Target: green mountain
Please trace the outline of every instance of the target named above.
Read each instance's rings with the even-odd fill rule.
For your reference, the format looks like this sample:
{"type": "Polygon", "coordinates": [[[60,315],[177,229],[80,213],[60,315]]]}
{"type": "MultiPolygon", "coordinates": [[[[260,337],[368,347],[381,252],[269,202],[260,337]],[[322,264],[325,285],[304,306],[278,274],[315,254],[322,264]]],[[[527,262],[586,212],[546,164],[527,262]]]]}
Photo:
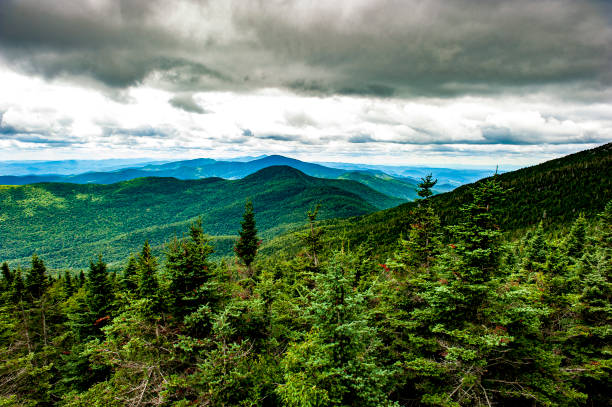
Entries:
{"type": "MultiPolygon", "coordinates": [[[[502,185],[508,191],[501,208],[501,229],[505,231],[515,231],[537,225],[541,220],[545,227],[561,227],[570,223],[581,213],[590,218],[601,211],[612,198],[612,142],[597,148],[580,152],[533,166],[498,175],[502,185]]],[[[411,211],[416,203],[410,202],[393,208],[350,219],[325,221],[321,224],[329,236],[350,235],[350,243],[354,245],[369,239],[373,245],[383,250],[394,249],[397,236],[407,231],[411,222],[411,211]]],[[[462,186],[450,192],[432,196],[430,201],[444,224],[453,224],[457,222],[460,208],[469,199],[471,186],[488,179],[484,178],[476,183],[462,186]]],[[[280,248],[295,247],[295,239],[290,234],[277,238],[265,246],[263,250],[268,251],[280,248]]]]}
{"type": "MultiPolygon", "coordinates": [[[[404,200],[413,200],[416,196],[417,180],[408,177],[392,176],[378,170],[371,170],[349,171],[306,162],[278,155],[273,155],[248,161],[219,161],[204,158],[163,163],[153,163],[136,168],[123,168],[113,171],[88,172],[80,174],[69,175],[63,174],[52,174],[8,175],[0,176],[0,185],[24,185],[45,182],[63,182],[83,184],[91,183],[98,184],[110,184],[142,177],[171,177],[184,180],[217,177],[228,179],[236,179],[241,178],[267,167],[283,165],[297,169],[311,176],[330,179],[350,179],[365,185],[383,194],[404,200]]],[[[447,184],[436,187],[436,193],[452,190],[454,186],[447,184]]]]}
{"type": "MultiPolygon", "coordinates": [[[[38,173],[19,176],[10,175],[0,176],[0,184],[11,185],[23,185],[35,182],[56,182],[110,184],[142,177],[171,177],[184,180],[217,177],[228,179],[236,179],[241,178],[271,166],[289,166],[314,177],[336,179],[346,171],[276,155],[272,155],[249,161],[220,161],[204,158],[163,163],[155,163],[110,171],[87,172],[78,174],[67,174],[52,173],[44,174],[38,173]]],[[[51,165],[50,170],[56,168],[51,165]]]]}
{"type": "Polygon", "coordinates": [[[416,192],[418,183],[407,179],[399,179],[383,173],[373,172],[351,171],[343,174],[338,178],[353,180],[359,182],[387,195],[407,200],[414,200],[417,196],[416,192]]]}
{"type": "Polygon", "coordinates": [[[333,180],[314,178],[288,166],[272,166],[238,180],[211,178],[196,180],[179,180],[172,178],[141,178],[109,185],[54,183],[0,187],[0,235],[4,237],[0,250],[0,258],[13,262],[24,262],[35,251],[54,267],[84,267],[91,257],[102,251],[109,262],[124,260],[127,254],[139,248],[145,239],[149,239],[153,247],[158,247],[173,236],[182,234],[196,217],[202,216],[205,230],[215,236],[218,254],[230,254],[246,199],[251,197],[255,207],[257,223],[263,239],[269,238],[304,222],[306,211],[318,203],[322,204],[320,215],[322,219],[343,218],[364,214],[400,204],[400,199],[388,197],[360,183],[349,180],[333,180]]]}

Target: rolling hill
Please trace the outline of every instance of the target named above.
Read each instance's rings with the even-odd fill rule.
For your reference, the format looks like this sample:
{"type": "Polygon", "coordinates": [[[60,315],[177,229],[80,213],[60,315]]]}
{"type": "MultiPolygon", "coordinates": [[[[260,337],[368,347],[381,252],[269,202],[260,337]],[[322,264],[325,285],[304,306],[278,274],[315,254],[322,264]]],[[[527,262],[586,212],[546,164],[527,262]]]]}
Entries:
{"type": "Polygon", "coordinates": [[[305,222],[305,212],[318,203],[322,204],[320,215],[322,219],[351,217],[398,205],[402,200],[389,197],[355,181],[314,178],[288,166],[271,166],[238,180],[211,178],[196,180],[178,180],[174,178],[141,178],[108,185],[90,184],[46,183],[21,186],[0,186],[0,235],[4,238],[0,247],[0,259],[16,263],[26,262],[35,250],[52,267],[84,267],[90,258],[101,252],[105,254],[107,261],[112,262],[125,259],[126,255],[140,247],[145,239],[149,239],[154,247],[158,247],[173,236],[183,234],[194,219],[202,215],[205,230],[214,236],[218,254],[230,254],[247,197],[253,199],[258,227],[263,238],[269,238],[305,222]]]}
{"type": "MultiPolygon", "coordinates": [[[[349,171],[306,162],[278,155],[274,155],[250,160],[238,161],[219,161],[205,158],[159,163],[143,163],[139,166],[109,170],[71,174],[60,173],[54,174],[48,174],[40,173],[46,164],[50,170],[59,168],[65,171],[70,168],[82,168],[85,164],[78,162],[76,164],[71,161],[61,162],[40,163],[33,167],[33,174],[19,175],[9,174],[0,176],[0,185],[24,185],[45,182],[62,182],[84,184],[90,183],[101,184],[110,184],[142,177],[171,177],[184,180],[217,177],[228,179],[239,179],[265,168],[272,166],[285,165],[299,170],[311,176],[330,179],[350,179],[361,183],[383,194],[404,200],[413,200],[416,196],[416,186],[419,181],[413,178],[389,175],[379,170],[367,169],[355,171],[349,171]]],[[[434,192],[439,193],[451,190],[456,186],[448,184],[439,184],[434,192]]],[[[111,165],[104,160],[96,166],[111,165]]],[[[27,163],[22,163],[20,169],[29,168],[27,163]]],[[[0,164],[0,174],[3,168],[9,168],[0,164]]]]}

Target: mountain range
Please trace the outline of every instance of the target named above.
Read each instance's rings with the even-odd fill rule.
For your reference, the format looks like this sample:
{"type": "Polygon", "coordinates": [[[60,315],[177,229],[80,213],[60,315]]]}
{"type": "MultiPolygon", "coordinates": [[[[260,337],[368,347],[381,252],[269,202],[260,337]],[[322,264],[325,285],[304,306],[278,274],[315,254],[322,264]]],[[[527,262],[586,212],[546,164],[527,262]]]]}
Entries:
{"type": "Polygon", "coordinates": [[[125,258],[125,254],[136,250],[145,238],[150,239],[153,246],[159,247],[173,236],[183,233],[189,223],[201,216],[206,230],[215,236],[218,253],[225,255],[231,252],[246,200],[251,198],[257,212],[258,226],[262,237],[269,238],[304,222],[306,211],[321,203],[320,218],[326,219],[356,216],[399,205],[404,200],[387,196],[353,180],[314,178],[289,166],[270,166],[237,180],[226,180],[218,177],[195,180],[178,180],[174,178],[154,177],[140,178],[107,185],[97,184],[45,183],[29,185],[0,187],[0,233],[4,238],[0,251],[0,258],[23,263],[35,250],[53,267],[84,267],[92,256],[103,251],[110,262],[125,258]]]}
{"type": "MultiPolygon", "coordinates": [[[[286,232],[299,229],[305,224],[307,211],[322,203],[319,218],[328,236],[349,235],[353,245],[368,240],[375,242],[374,246],[392,248],[397,236],[407,231],[414,203],[405,201],[414,197],[414,184],[377,171],[346,171],[277,156],[270,156],[245,162],[222,162],[206,159],[145,165],[141,168],[67,176],[71,180],[96,179],[98,183],[49,182],[26,185],[6,185],[0,187],[0,233],[3,237],[0,258],[17,263],[26,263],[34,251],[43,256],[51,267],[85,267],[91,257],[103,252],[111,265],[125,259],[126,254],[137,250],[146,238],[158,252],[170,238],[183,234],[189,223],[201,216],[206,231],[212,235],[218,255],[230,255],[246,200],[253,200],[260,235],[264,240],[264,250],[296,247],[295,235],[286,232]],[[114,176],[127,177],[137,174],[157,175],[109,183],[114,176]],[[179,179],[221,173],[238,179],[214,177],[195,179],[179,179]],[[413,195],[399,193],[411,188],[413,195]],[[170,173],[176,177],[159,177],[170,173]]],[[[600,211],[612,195],[612,143],[604,146],[497,176],[508,192],[501,211],[501,229],[509,231],[530,227],[541,221],[546,225],[565,225],[581,213],[590,216],[600,211]]],[[[470,184],[433,196],[431,202],[445,224],[456,222],[459,215],[458,208],[468,199],[470,184]]]]}
{"type": "MultiPolygon", "coordinates": [[[[499,209],[501,230],[511,233],[518,233],[542,223],[545,228],[563,230],[581,213],[589,219],[601,212],[612,197],[612,142],[596,148],[583,151],[536,165],[498,175],[499,180],[506,193],[499,209]]],[[[417,203],[409,202],[392,208],[349,219],[339,219],[323,221],[321,225],[330,238],[341,234],[350,237],[348,244],[357,245],[368,240],[384,254],[394,250],[397,237],[401,234],[405,235],[411,222],[411,212],[417,203]]],[[[448,192],[431,197],[431,203],[444,225],[456,224],[460,219],[460,207],[470,200],[470,192],[474,184],[487,181],[488,177],[471,184],[467,184],[448,192]]],[[[271,251],[281,248],[285,250],[299,246],[293,235],[283,235],[266,244],[264,250],[271,251]]]]}
{"type": "MultiPolygon", "coordinates": [[[[239,179],[271,166],[289,166],[314,177],[332,179],[351,179],[364,184],[386,195],[407,200],[416,199],[416,190],[419,179],[400,175],[391,175],[381,170],[356,165],[350,170],[306,162],[278,155],[271,155],[262,157],[246,157],[228,161],[219,161],[207,158],[166,162],[135,162],[130,165],[130,161],[119,161],[105,160],[94,165],[87,161],[46,162],[0,163],[0,185],[24,185],[43,182],[56,182],[110,184],[142,177],[171,177],[184,180],[218,177],[226,179],[239,179]],[[88,165],[103,169],[99,171],[78,172],[77,169],[87,168],[88,165]],[[22,174],[29,169],[33,172],[26,174],[22,174]],[[59,169],[62,173],[50,173],[59,169]],[[46,167],[50,172],[44,173],[46,167]]],[[[458,176],[449,183],[440,182],[434,192],[446,192],[465,182],[464,175],[460,170],[438,169],[436,173],[454,172],[458,176]]]]}

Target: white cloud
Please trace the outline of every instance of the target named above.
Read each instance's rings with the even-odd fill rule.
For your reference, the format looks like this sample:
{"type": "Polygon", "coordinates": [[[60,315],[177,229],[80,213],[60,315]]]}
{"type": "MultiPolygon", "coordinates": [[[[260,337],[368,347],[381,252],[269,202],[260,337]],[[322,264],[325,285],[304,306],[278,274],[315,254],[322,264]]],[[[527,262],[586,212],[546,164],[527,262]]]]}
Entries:
{"type": "Polygon", "coordinates": [[[307,96],[276,89],[247,92],[200,92],[192,95],[193,100],[206,109],[207,114],[188,112],[171,104],[174,93],[144,86],[126,89],[127,104],[92,89],[61,82],[48,82],[4,69],[0,71],[2,126],[0,132],[0,159],[40,159],[70,157],[133,157],[138,156],[175,158],[204,156],[215,157],[267,154],[286,154],[310,160],[339,160],[381,163],[459,164],[465,162],[493,164],[503,158],[507,164],[524,165],[612,140],[612,105],[600,104],[590,106],[559,101],[540,103],[515,97],[466,97],[450,99],[423,98],[415,99],[376,99],[354,96],[307,96]]]}

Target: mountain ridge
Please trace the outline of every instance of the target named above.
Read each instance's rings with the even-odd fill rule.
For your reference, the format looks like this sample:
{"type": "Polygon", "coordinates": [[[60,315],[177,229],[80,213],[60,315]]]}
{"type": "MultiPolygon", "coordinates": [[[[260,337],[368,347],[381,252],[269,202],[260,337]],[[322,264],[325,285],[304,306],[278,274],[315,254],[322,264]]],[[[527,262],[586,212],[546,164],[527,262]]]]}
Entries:
{"type": "Polygon", "coordinates": [[[402,201],[388,197],[355,181],[323,179],[309,176],[289,166],[271,166],[237,181],[214,178],[183,180],[167,177],[138,178],[113,184],[44,183],[20,186],[0,187],[0,234],[5,237],[0,252],[0,258],[17,263],[26,263],[34,251],[47,259],[50,267],[85,267],[90,257],[99,252],[108,253],[110,263],[123,259],[142,244],[141,238],[151,239],[152,246],[159,247],[175,234],[181,234],[191,222],[201,215],[207,232],[216,235],[215,242],[219,255],[230,255],[234,237],[239,227],[245,201],[250,198],[254,202],[258,225],[264,239],[302,224],[306,217],[306,211],[321,203],[321,219],[350,217],[397,205],[402,201]]]}

